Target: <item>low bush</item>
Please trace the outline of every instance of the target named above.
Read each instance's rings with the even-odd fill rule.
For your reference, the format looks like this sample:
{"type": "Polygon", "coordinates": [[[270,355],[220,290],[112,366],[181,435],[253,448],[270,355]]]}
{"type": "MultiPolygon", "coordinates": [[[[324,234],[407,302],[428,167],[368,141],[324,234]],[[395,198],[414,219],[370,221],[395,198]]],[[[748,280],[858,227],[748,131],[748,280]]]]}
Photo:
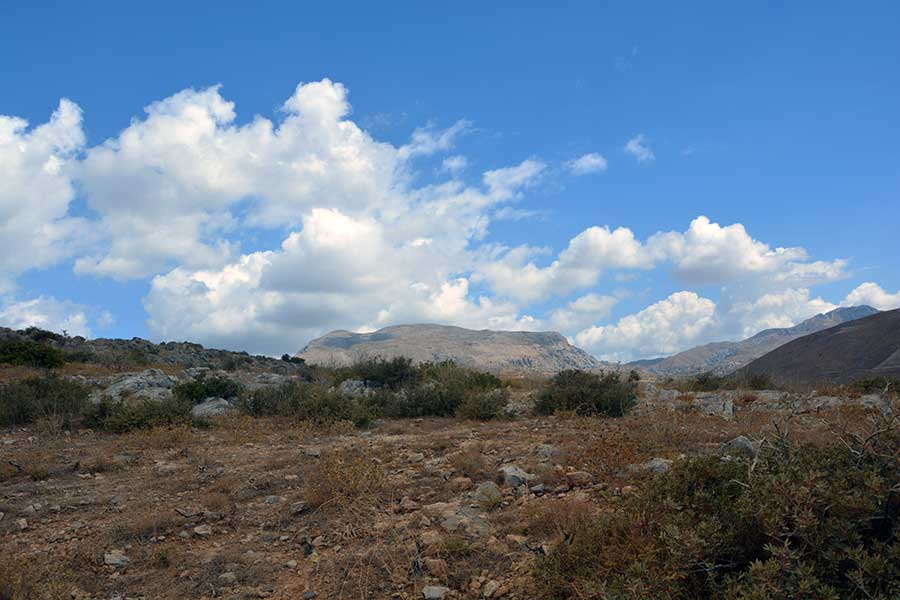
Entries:
{"type": "Polygon", "coordinates": [[[204,421],[191,416],[191,402],[174,397],[166,400],[118,401],[103,397],[99,403],[90,405],[84,412],[84,425],[90,428],[118,433],[122,433],[139,429],[173,425],[192,425],[199,426],[206,425],[204,421]]]}
{"type": "Polygon", "coordinates": [[[552,414],[558,412],[573,412],[580,415],[595,415],[600,414],[615,417],[625,415],[633,406],[636,399],[636,381],[632,378],[624,378],[615,373],[595,374],[578,370],[563,370],[548,380],[538,394],[535,409],[538,414],[552,414]]]}
{"type": "Polygon", "coordinates": [[[234,398],[239,396],[242,390],[240,383],[225,377],[202,377],[176,385],[173,392],[177,398],[195,404],[199,403],[208,398],[234,398]]]}
{"type": "Polygon", "coordinates": [[[283,416],[318,424],[329,424],[341,421],[348,421],[360,426],[366,426],[373,416],[372,409],[364,399],[348,396],[320,385],[308,383],[291,382],[279,387],[259,389],[244,395],[237,402],[238,408],[252,416],[283,416]]]}
{"type": "Polygon", "coordinates": [[[885,600],[900,597],[900,542],[895,538],[900,522],[900,500],[895,492],[900,484],[900,464],[895,458],[900,450],[900,435],[895,426],[880,426],[872,434],[846,438],[830,447],[796,446],[784,437],[761,452],[755,464],[716,457],[696,458],[677,462],[669,472],[654,479],[645,493],[624,502],[618,511],[583,516],[565,525],[561,535],[566,540],[538,562],[533,575],[545,598],[642,598],[756,600],[767,598],[828,599],[876,598],[885,600]]]}
{"type": "Polygon", "coordinates": [[[457,386],[466,391],[473,390],[487,390],[500,388],[502,384],[501,380],[495,375],[460,366],[452,360],[437,362],[425,362],[418,365],[419,378],[424,381],[436,381],[448,386],[457,386]]]}
{"type": "Polygon", "coordinates": [[[749,389],[753,390],[772,389],[779,389],[779,385],[774,382],[769,376],[762,374],[751,374],[740,372],[729,375],[719,375],[709,372],[677,380],[671,380],[669,383],[678,390],[684,392],[707,392],[723,390],[730,390],[749,389]]]}
{"type": "Polygon", "coordinates": [[[509,392],[504,389],[493,389],[495,390],[472,391],[468,392],[456,412],[457,416],[464,419],[487,420],[493,419],[502,416],[503,412],[509,401],[509,392]]]}
{"type": "Polygon", "coordinates": [[[35,377],[0,386],[0,426],[15,426],[33,422],[39,419],[52,421],[62,428],[70,429],[88,404],[90,390],[82,384],[53,375],[45,377],[35,377]]]}
{"type": "Polygon", "coordinates": [[[369,401],[378,415],[391,418],[415,418],[427,416],[453,416],[465,398],[465,390],[459,385],[448,385],[434,381],[428,381],[417,386],[406,388],[394,393],[383,393],[372,396],[369,401]]]}
{"type": "Polygon", "coordinates": [[[46,344],[31,340],[2,340],[0,344],[0,364],[6,364],[26,366],[41,368],[57,368],[64,365],[64,354],[59,350],[46,344]]]}
{"type": "Polygon", "coordinates": [[[321,458],[313,460],[304,471],[305,479],[303,494],[305,502],[312,508],[319,508],[328,505],[334,508],[359,508],[376,503],[384,492],[387,481],[385,471],[369,454],[358,451],[347,451],[327,454],[321,458]]]}
{"type": "Polygon", "coordinates": [[[363,381],[370,387],[384,387],[394,390],[413,384],[418,380],[419,374],[411,359],[403,357],[387,359],[371,357],[361,359],[350,366],[338,369],[336,373],[336,382],[351,379],[358,379],[363,381]]]}

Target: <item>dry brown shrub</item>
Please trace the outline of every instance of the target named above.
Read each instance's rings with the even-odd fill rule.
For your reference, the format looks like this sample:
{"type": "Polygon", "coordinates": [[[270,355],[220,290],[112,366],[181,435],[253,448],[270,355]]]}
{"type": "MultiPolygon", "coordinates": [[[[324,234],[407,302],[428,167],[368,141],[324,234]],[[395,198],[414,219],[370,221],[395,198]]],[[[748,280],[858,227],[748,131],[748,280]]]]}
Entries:
{"type": "Polygon", "coordinates": [[[528,534],[538,538],[548,539],[562,536],[566,531],[570,531],[576,523],[582,522],[596,515],[598,510],[596,505],[585,500],[567,499],[560,499],[527,505],[523,510],[523,521],[528,534]]]}
{"type": "Polygon", "coordinates": [[[349,450],[325,454],[322,458],[316,459],[307,464],[304,475],[303,497],[311,508],[336,507],[340,508],[370,506],[378,502],[385,492],[386,476],[383,469],[367,451],[349,450]]]}
{"type": "Polygon", "coordinates": [[[143,449],[167,450],[187,447],[191,443],[193,436],[190,427],[183,425],[175,426],[158,426],[145,429],[141,429],[125,434],[126,438],[124,441],[126,445],[143,449]]]}
{"type": "Polygon", "coordinates": [[[129,516],[117,522],[111,529],[111,534],[114,542],[127,543],[135,542],[145,543],[152,537],[156,537],[163,534],[179,525],[184,520],[172,510],[151,509],[145,510],[138,509],[129,512],[129,516]]]}
{"type": "Polygon", "coordinates": [[[69,599],[71,586],[60,574],[30,560],[12,555],[7,554],[0,562],[0,600],[58,600],[69,599]]]}
{"type": "Polygon", "coordinates": [[[234,508],[234,504],[229,495],[218,492],[210,492],[200,497],[200,502],[206,510],[222,514],[230,513],[234,508]]]}
{"type": "Polygon", "coordinates": [[[448,460],[450,465],[454,471],[475,481],[491,477],[490,476],[487,459],[484,453],[484,445],[480,442],[467,445],[458,452],[449,455],[448,460]]]}

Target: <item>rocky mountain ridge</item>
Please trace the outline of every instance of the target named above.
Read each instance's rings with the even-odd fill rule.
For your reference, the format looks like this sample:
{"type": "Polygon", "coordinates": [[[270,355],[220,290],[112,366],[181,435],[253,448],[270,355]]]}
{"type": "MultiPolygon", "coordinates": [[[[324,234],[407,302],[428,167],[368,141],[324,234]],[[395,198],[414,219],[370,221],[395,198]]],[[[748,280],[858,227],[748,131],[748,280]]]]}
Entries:
{"type": "Polygon", "coordinates": [[[334,365],[345,365],[366,357],[390,358],[404,356],[418,362],[452,360],[463,366],[496,372],[520,372],[551,373],[566,369],[598,370],[606,365],[583,350],[572,345],[558,332],[545,332],[474,330],[451,326],[424,324],[387,327],[371,333],[355,333],[341,330],[334,331],[312,341],[296,355],[311,364],[334,365]]]}
{"type": "Polygon", "coordinates": [[[795,339],[851,321],[879,313],[879,311],[869,306],[842,307],[810,318],[793,327],[787,328],[776,328],[764,330],[749,338],[736,342],[714,342],[689,349],[662,360],[637,361],[629,365],[641,368],[659,377],[681,377],[710,372],[717,375],[727,375],[741,368],[758,358],[795,339]]]}
{"type": "Polygon", "coordinates": [[[781,384],[816,385],[822,383],[848,383],[856,380],[879,377],[900,378],[900,308],[855,320],[796,339],[753,361],[739,372],[751,375],[764,375],[781,384]]]}

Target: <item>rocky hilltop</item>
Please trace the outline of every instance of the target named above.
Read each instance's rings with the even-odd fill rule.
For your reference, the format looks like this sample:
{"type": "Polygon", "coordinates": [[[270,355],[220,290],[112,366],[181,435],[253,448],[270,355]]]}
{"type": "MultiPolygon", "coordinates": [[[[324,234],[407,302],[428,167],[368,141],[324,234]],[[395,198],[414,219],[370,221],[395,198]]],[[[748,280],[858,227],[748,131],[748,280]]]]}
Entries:
{"type": "Polygon", "coordinates": [[[408,357],[417,362],[452,360],[463,366],[497,372],[509,372],[524,371],[542,373],[551,373],[566,369],[597,369],[605,366],[586,352],[570,344],[561,334],[554,332],[534,332],[475,330],[439,325],[400,325],[381,329],[372,333],[360,334],[342,330],[332,332],[312,341],[296,355],[311,364],[334,365],[345,365],[365,357],[391,358],[401,356],[408,357]]]}
{"type": "Polygon", "coordinates": [[[78,362],[105,365],[113,367],[140,367],[153,365],[160,366],[169,365],[175,367],[220,369],[228,371],[238,370],[271,372],[285,374],[295,374],[304,368],[299,362],[290,362],[266,356],[253,355],[243,352],[207,348],[197,343],[173,341],[158,343],[136,337],[129,339],[115,339],[103,338],[89,339],[79,336],[64,336],[56,333],[35,328],[16,330],[0,327],[0,341],[34,341],[53,347],[62,352],[67,362],[78,362]]]}
{"type": "Polygon", "coordinates": [[[792,384],[848,383],[856,380],[877,377],[900,378],[900,308],[869,316],[802,337],[784,345],[747,365],[742,372],[754,375],[765,375],[780,383],[792,384]]]}
{"type": "Polygon", "coordinates": [[[868,306],[859,306],[839,308],[810,318],[793,327],[767,329],[745,340],[736,342],[716,342],[692,348],[662,360],[639,361],[631,364],[661,377],[680,377],[709,372],[719,375],[727,375],[748,364],[752,361],[795,339],[845,323],[873,315],[880,311],[868,306]]]}

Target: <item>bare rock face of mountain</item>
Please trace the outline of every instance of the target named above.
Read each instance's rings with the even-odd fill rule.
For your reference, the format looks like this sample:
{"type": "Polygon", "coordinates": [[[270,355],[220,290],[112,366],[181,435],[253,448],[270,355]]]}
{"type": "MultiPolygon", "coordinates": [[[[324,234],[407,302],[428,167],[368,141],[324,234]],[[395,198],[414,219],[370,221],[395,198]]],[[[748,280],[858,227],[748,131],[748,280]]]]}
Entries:
{"type": "Polygon", "coordinates": [[[649,365],[633,364],[661,377],[680,377],[709,372],[719,375],[724,375],[734,372],[754,360],[795,339],[845,323],[876,314],[877,310],[869,306],[857,306],[836,309],[813,317],[793,327],[764,330],[745,340],[737,342],[717,342],[695,347],[649,365]]]}
{"type": "Polygon", "coordinates": [[[900,377],[900,309],[880,313],[846,323],[793,340],[747,365],[741,372],[753,375],[765,375],[780,383],[816,385],[823,383],[846,383],[870,377],[900,377]]]}
{"type": "Polygon", "coordinates": [[[551,373],[566,369],[597,369],[604,365],[584,351],[572,345],[558,332],[525,332],[474,330],[442,325],[401,325],[381,329],[373,333],[361,334],[341,330],[332,332],[311,342],[296,355],[311,364],[334,365],[346,365],[365,357],[391,358],[401,356],[410,358],[416,362],[452,360],[463,366],[497,372],[530,372],[551,373]]]}

